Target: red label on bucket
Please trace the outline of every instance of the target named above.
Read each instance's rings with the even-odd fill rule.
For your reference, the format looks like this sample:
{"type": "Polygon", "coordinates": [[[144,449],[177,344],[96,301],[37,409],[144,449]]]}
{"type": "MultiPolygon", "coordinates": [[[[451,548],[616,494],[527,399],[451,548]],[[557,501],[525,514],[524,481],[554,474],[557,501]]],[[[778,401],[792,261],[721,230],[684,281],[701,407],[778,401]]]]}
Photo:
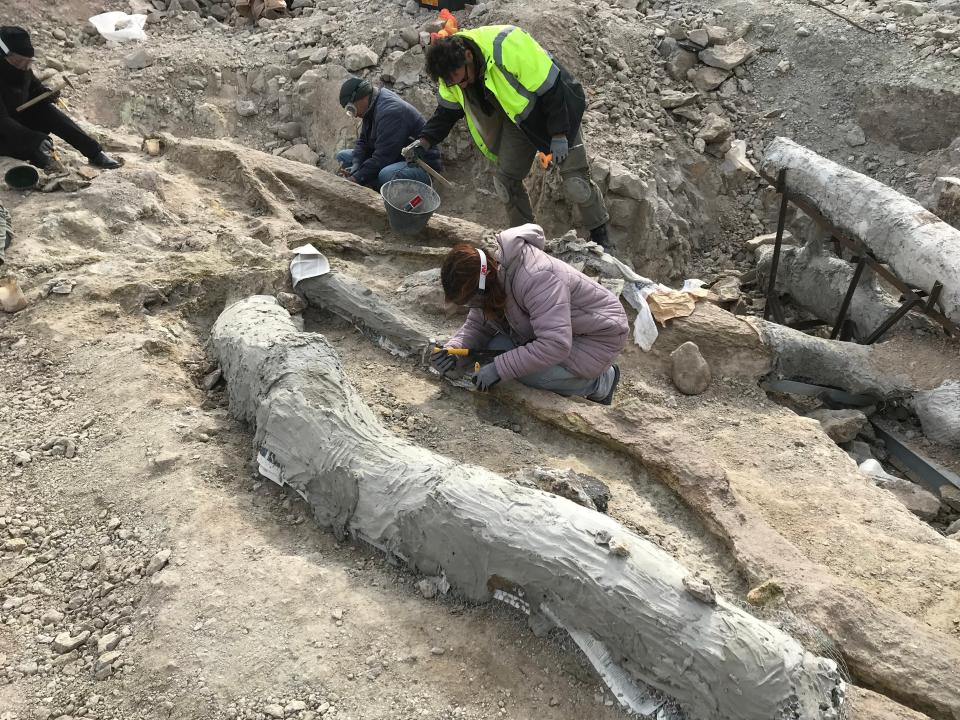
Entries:
{"type": "Polygon", "coordinates": [[[423,201],[423,197],[421,195],[417,195],[408,202],[404,207],[405,211],[409,212],[414,210],[421,205],[423,201]]]}

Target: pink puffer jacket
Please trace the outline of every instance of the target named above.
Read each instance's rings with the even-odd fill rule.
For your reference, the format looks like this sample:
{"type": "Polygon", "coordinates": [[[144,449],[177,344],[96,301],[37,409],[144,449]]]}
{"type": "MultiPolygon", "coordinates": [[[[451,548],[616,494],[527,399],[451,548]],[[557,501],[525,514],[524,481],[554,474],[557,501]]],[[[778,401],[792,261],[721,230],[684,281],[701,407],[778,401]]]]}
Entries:
{"type": "MultiPolygon", "coordinates": [[[[505,314],[513,338],[520,346],[496,357],[496,369],[503,380],[521,377],[559,364],[581,378],[595,378],[605,371],[627,342],[628,320],[619,299],[611,292],[566,263],[543,252],[545,240],[542,228],[533,223],[506,230],[497,236],[500,279],[506,290],[505,314]]],[[[447,345],[451,347],[484,348],[497,331],[496,327],[485,320],[480,309],[471,309],[464,324],[447,345]]]]}

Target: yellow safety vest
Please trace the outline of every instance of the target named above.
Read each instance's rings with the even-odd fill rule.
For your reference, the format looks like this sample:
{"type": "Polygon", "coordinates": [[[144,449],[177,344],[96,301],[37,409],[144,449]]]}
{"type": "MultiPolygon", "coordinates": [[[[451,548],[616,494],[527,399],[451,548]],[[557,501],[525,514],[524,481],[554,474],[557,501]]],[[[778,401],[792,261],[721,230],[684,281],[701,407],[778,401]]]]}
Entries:
{"type": "MultiPolygon", "coordinates": [[[[534,108],[538,97],[553,87],[559,75],[559,68],[548,53],[528,33],[514,26],[503,25],[479,27],[473,30],[461,31],[458,35],[468,38],[480,49],[485,61],[484,84],[497,100],[508,118],[516,124],[521,123],[534,108]]],[[[440,105],[447,107],[464,109],[468,126],[474,140],[485,156],[496,163],[498,157],[486,145],[465,103],[463,90],[458,86],[448,86],[441,77],[438,83],[439,87],[440,105]]]]}

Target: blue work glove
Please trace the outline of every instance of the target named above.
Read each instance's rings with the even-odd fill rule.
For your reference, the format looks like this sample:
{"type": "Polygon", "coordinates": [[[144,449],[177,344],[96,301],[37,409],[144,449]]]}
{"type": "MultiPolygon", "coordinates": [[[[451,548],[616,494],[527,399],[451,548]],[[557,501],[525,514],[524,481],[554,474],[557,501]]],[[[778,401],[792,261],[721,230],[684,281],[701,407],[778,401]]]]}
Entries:
{"type": "Polygon", "coordinates": [[[448,353],[447,348],[442,349],[434,352],[430,355],[430,365],[442,375],[444,375],[456,366],[456,358],[448,353]]]}
{"type": "Polygon", "coordinates": [[[554,136],[551,141],[550,152],[552,156],[552,161],[558,166],[563,164],[569,154],[569,144],[566,136],[554,136]]]}
{"type": "Polygon", "coordinates": [[[501,380],[496,368],[495,363],[492,362],[481,367],[480,371],[474,375],[473,382],[479,391],[484,392],[488,391],[501,380]]]}

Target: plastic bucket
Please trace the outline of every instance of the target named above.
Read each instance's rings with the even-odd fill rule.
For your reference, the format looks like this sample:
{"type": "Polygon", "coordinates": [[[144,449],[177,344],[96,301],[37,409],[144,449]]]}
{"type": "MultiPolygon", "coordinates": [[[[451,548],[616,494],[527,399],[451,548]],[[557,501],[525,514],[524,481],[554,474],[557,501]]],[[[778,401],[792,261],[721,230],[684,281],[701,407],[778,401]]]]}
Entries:
{"type": "Polygon", "coordinates": [[[0,172],[2,172],[4,181],[11,189],[20,190],[26,190],[35,187],[38,183],[40,178],[38,170],[31,165],[16,161],[0,163],[0,172]]]}
{"type": "Polygon", "coordinates": [[[440,205],[440,198],[434,189],[428,185],[417,181],[406,179],[397,179],[384,184],[380,190],[391,228],[397,233],[409,235],[418,233],[425,228],[430,218],[440,205]]]}

